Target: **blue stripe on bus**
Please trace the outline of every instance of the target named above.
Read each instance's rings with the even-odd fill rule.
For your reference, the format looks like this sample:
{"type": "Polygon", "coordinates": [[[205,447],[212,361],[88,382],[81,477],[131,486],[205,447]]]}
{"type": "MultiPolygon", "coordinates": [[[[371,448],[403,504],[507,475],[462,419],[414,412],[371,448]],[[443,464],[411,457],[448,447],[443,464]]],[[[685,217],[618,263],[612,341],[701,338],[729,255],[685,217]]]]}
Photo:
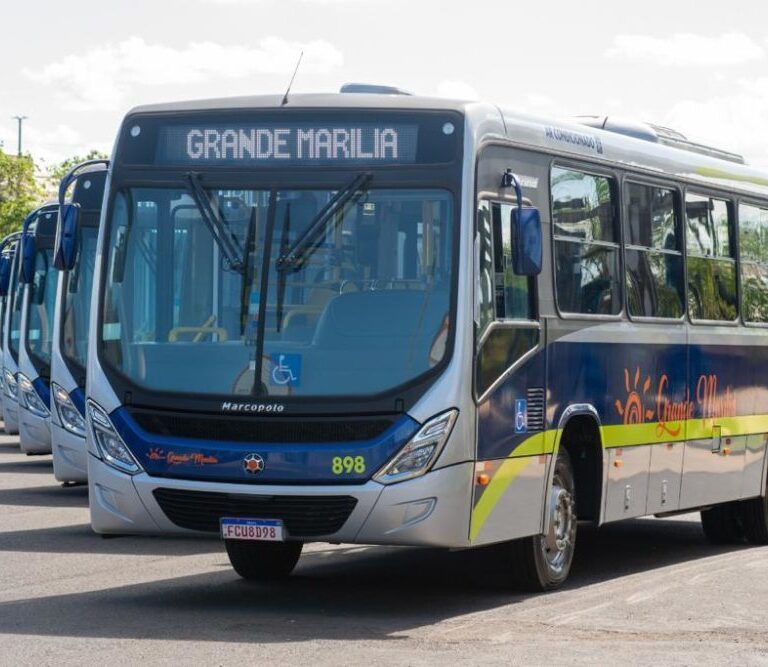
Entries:
{"type": "Polygon", "coordinates": [[[208,441],[152,434],[145,431],[139,426],[126,409],[121,407],[112,412],[110,416],[114,426],[140,464],[149,475],[201,480],[255,483],[315,483],[364,482],[371,478],[418,430],[419,423],[405,414],[379,437],[367,441],[304,443],[281,443],[208,441]],[[256,453],[264,460],[263,470],[249,472],[244,464],[245,456],[256,453]],[[335,457],[352,457],[352,461],[334,464],[335,457]]]}
{"type": "Polygon", "coordinates": [[[548,381],[544,383],[544,349],[495,390],[479,409],[478,436],[478,460],[485,460],[508,457],[531,436],[532,432],[516,433],[515,412],[516,401],[526,398],[528,388],[547,387],[545,430],[557,428],[564,410],[570,405],[582,403],[591,404],[596,410],[603,426],[623,424],[656,424],[657,441],[682,439],[679,430],[687,419],[717,420],[733,416],[768,415],[768,378],[761,371],[768,359],[768,348],[752,346],[709,346],[689,345],[556,342],[549,346],[546,360],[548,381]]]}
{"type": "Polygon", "coordinates": [[[48,382],[41,377],[37,377],[32,383],[34,388],[46,407],[50,409],[51,405],[50,400],[50,386],[48,382]]]}
{"type": "Polygon", "coordinates": [[[83,417],[85,416],[85,394],[82,388],[77,387],[71,391],[69,395],[72,402],[78,410],[83,417]]]}

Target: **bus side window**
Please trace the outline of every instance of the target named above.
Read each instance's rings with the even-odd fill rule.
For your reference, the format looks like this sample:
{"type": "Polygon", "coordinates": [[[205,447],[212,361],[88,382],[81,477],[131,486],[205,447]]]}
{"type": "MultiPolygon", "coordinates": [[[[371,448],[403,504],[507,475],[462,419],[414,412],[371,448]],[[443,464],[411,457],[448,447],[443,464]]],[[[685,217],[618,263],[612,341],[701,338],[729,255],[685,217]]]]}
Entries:
{"type": "Polygon", "coordinates": [[[688,288],[688,306],[692,320],[733,321],[737,318],[736,261],[732,240],[734,224],[731,204],[727,201],[689,193],[686,197],[688,288]]]}
{"type": "Polygon", "coordinates": [[[620,284],[619,239],[615,201],[615,180],[606,177],[553,166],[551,174],[552,212],[555,239],[556,294],[559,310],[565,313],[616,315],[621,311],[620,284]]]}
{"type": "Polygon", "coordinates": [[[744,321],[755,323],[768,323],[768,209],[742,203],[739,209],[739,236],[742,306],[744,321]]]}
{"type": "Polygon", "coordinates": [[[680,319],[685,311],[684,277],[678,215],[677,196],[674,190],[636,183],[627,183],[625,190],[626,215],[625,220],[626,298],[629,314],[634,317],[646,317],[680,319]]]}

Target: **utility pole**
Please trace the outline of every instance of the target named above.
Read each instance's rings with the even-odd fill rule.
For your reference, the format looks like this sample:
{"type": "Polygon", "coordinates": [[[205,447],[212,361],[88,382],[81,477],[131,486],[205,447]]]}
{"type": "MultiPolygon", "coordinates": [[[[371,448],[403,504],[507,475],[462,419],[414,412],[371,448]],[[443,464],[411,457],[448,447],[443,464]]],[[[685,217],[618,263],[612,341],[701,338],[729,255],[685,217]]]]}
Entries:
{"type": "Polygon", "coordinates": [[[18,144],[17,154],[20,158],[22,154],[22,125],[23,121],[27,119],[27,116],[14,116],[13,119],[17,120],[18,126],[18,144]]]}

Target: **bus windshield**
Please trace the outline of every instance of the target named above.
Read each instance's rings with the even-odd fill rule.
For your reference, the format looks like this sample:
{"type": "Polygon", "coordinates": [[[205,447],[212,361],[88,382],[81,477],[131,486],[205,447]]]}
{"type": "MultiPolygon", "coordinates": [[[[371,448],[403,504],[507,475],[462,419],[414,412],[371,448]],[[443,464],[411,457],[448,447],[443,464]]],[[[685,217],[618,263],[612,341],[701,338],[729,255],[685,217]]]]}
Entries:
{"type": "Polygon", "coordinates": [[[37,251],[35,262],[35,270],[33,280],[29,287],[26,346],[27,351],[36,369],[40,375],[48,377],[50,373],[54,311],[55,307],[56,285],[58,278],[58,274],[53,265],[53,249],[46,249],[37,251]]]}
{"type": "Polygon", "coordinates": [[[87,350],[90,304],[98,234],[98,228],[93,226],[85,226],[81,229],[79,254],[75,268],[65,274],[63,296],[63,315],[60,344],[63,358],[77,370],[76,374],[84,383],[87,358],[87,350]]]}
{"type": "Polygon", "coordinates": [[[117,192],[111,211],[101,329],[102,361],[146,389],[211,395],[300,396],[370,395],[390,390],[423,375],[443,360],[448,342],[453,267],[452,196],[442,189],[377,189],[372,186],[319,225],[320,213],[339,190],[207,190],[223,224],[215,228],[205,222],[187,188],[134,188],[117,192]],[[315,229],[299,260],[286,265],[284,254],[300,242],[310,227],[315,229]],[[234,264],[214,234],[229,233],[239,261],[234,264]]]}

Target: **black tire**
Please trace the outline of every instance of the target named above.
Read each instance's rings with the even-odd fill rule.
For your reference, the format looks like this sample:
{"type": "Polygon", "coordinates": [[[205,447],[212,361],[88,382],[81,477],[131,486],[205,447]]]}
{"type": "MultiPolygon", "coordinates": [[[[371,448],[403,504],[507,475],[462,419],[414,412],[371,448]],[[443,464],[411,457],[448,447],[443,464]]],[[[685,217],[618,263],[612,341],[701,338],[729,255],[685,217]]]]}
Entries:
{"type": "Polygon", "coordinates": [[[555,523],[552,519],[550,535],[537,535],[512,541],[499,546],[506,577],[511,588],[521,591],[540,592],[556,589],[566,581],[572,564],[575,551],[577,524],[575,485],[570,460],[566,450],[560,450],[556,460],[552,486],[547,497],[547,502],[551,502],[558,489],[565,491],[563,501],[567,503],[567,519],[564,523],[563,534],[567,539],[567,545],[563,551],[552,551],[548,547],[555,534],[555,523]],[[551,559],[553,555],[557,556],[562,555],[562,560],[554,564],[551,559]]]}
{"type": "Polygon", "coordinates": [[[768,545],[768,496],[762,496],[757,498],[743,501],[739,504],[739,517],[744,536],[750,544],[761,545],[768,545]]]}
{"type": "Polygon", "coordinates": [[[716,545],[725,545],[740,544],[744,542],[745,536],[742,527],[738,503],[731,502],[717,505],[700,513],[703,531],[708,541],[716,545]]]}
{"type": "Polygon", "coordinates": [[[240,577],[249,581],[272,581],[287,578],[296,566],[302,551],[303,543],[299,542],[260,542],[240,540],[225,540],[225,546],[231,565],[240,577]]]}

